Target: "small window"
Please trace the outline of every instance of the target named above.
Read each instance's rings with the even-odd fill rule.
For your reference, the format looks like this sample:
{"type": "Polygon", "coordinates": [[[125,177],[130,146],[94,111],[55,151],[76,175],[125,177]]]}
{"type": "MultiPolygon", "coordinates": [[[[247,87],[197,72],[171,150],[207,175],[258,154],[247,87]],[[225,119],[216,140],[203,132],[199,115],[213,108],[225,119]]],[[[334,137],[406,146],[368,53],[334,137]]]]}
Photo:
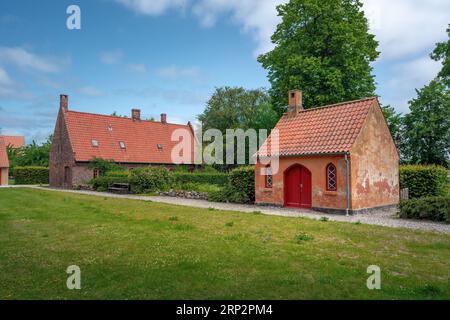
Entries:
{"type": "Polygon", "coordinates": [[[113,131],[113,129],[111,125],[108,126],[108,131],[111,132],[113,131]]]}
{"type": "Polygon", "coordinates": [[[126,147],[125,142],[121,141],[119,143],[121,149],[126,149],[126,147]]]}
{"type": "Polygon", "coordinates": [[[273,184],[273,179],[272,168],[270,167],[266,167],[265,185],[266,188],[272,188],[273,184]]]}
{"type": "Polygon", "coordinates": [[[327,191],[337,191],[337,172],[336,168],[334,164],[328,164],[326,170],[327,191]]]}
{"type": "Polygon", "coordinates": [[[157,144],[157,148],[160,152],[161,151],[163,150],[163,146],[161,144],[157,144]]]}
{"type": "Polygon", "coordinates": [[[98,145],[99,145],[97,140],[94,139],[93,138],[91,142],[93,147],[98,147],[98,145]]]}
{"type": "Polygon", "coordinates": [[[99,168],[95,168],[93,171],[93,177],[94,179],[100,176],[101,176],[101,170],[99,168]]]}

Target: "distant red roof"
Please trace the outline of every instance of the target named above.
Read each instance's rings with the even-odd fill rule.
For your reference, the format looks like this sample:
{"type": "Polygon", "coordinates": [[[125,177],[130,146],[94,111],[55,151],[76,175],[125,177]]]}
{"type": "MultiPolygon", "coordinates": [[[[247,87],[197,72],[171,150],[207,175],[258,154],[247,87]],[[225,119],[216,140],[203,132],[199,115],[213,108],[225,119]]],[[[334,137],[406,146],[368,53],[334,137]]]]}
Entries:
{"type": "Polygon", "coordinates": [[[190,135],[191,143],[190,157],[191,161],[186,163],[194,163],[195,138],[190,125],[183,125],[141,120],[135,120],[127,118],[71,111],[64,111],[64,118],[68,129],[70,140],[76,161],[89,161],[94,157],[112,160],[119,163],[134,163],[145,164],[149,163],[162,164],[169,164],[173,163],[171,157],[172,148],[179,143],[171,141],[172,133],[177,129],[183,129],[190,135]]]}
{"type": "Polygon", "coordinates": [[[0,136],[0,168],[9,168],[9,162],[6,147],[6,145],[3,137],[0,136]]]}
{"type": "MultiPolygon", "coordinates": [[[[289,117],[286,113],[279,121],[275,128],[279,133],[279,156],[286,156],[322,154],[340,153],[348,152],[355,141],[373,104],[378,100],[374,97],[355,101],[326,106],[302,111],[295,116],[289,117]]],[[[259,149],[258,156],[264,156],[271,155],[270,147],[273,134],[273,132],[259,149]]]]}
{"type": "Polygon", "coordinates": [[[20,148],[25,146],[25,140],[23,136],[1,136],[4,140],[5,145],[13,148],[20,148]]]}

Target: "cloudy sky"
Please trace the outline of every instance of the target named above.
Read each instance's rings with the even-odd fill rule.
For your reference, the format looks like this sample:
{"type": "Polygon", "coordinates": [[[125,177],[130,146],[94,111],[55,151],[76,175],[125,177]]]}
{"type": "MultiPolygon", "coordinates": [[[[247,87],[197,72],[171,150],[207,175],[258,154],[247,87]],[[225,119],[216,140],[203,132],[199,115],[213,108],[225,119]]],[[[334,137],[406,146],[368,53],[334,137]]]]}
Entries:
{"type": "MultiPolygon", "coordinates": [[[[29,142],[34,139],[41,141],[53,131],[60,93],[70,94],[69,109],[108,114],[114,111],[128,116],[132,107],[141,107],[144,117],[158,117],[161,112],[167,113],[169,121],[183,123],[194,120],[203,109],[206,101],[216,86],[243,86],[247,88],[269,87],[265,71],[256,61],[257,55],[271,49],[270,37],[279,21],[274,8],[284,0],[15,0],[0,2],[0,127],[3,134],[24,134],[29,142]],[[67,6],[75,4],[81,8],[81,30],[67,30],[67,6]]],[[[446,39],[445,29],[450,21],[450,0],[363,0],[372,30],[380,44],[381,56],[374,65],[380,99],[383,104],[391,104],[400,112],[408,112],[407,101],[414,97],[416,89],[429,82],[438,72],[440,65],[428,58],[436,42],[446,39]]]]}

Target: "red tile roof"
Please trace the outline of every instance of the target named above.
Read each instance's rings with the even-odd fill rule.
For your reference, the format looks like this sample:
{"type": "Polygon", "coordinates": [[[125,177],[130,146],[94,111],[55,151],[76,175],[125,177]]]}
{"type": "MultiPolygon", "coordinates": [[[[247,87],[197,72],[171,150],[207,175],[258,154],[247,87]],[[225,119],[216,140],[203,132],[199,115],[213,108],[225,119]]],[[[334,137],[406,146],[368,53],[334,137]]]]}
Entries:
{"type": "Polygon", "coordinates": [[[0,136],[0,168],[7,168],[9,167],[9,163],[6,146],[5,142],[3,137],[0,136]]]}
{"type": "Polygon", "coordinates": [[[25,146],[25,140],[23,136],[1,136],[4,140],[5,145],[14,148],[20,148],[25,146]]]}
{"type": "Polygon", "coordinates": [[[64,118],[68,129],[70,140],[76,161],[89,161],[94,157],[106,159],[121,163],[148,163],[169,164],[173,163],[171,159],[172,148],[179,142],[171,142],[172,133],[177,129],[184,129],[190,134],[192,150],[191,148],[190,164],[194,162],[194,154],[195,140],[190,125],[182,125],[140,120],[133,120],[130,118],[125,118],[72,111],[64,111],[64,118]],[[98,141],[98,146],[93,146],[93,140],[98,141]],[[120,142],[124,142],[125,148],[120,148],[120,142]],[[162,145],[162,150],[158,150],[158,145],[162,145]]]}
{"type": "MultiPolygon", "coordinates": [[[[292,118],[285,114],[274,128],[278,129],[279,135],[279,151],[278,155],[283,156],[322,154],[348,152],[355,141],[373,104],[378,100],[375,98],[367,98],[365,99],[326,106],[302,111],[292,118]]],[[[272,137],[274,133],[272,133],[261,147],[258,153],[259,156],[266,156],[271,154],[270,148],[272,137]]]]}

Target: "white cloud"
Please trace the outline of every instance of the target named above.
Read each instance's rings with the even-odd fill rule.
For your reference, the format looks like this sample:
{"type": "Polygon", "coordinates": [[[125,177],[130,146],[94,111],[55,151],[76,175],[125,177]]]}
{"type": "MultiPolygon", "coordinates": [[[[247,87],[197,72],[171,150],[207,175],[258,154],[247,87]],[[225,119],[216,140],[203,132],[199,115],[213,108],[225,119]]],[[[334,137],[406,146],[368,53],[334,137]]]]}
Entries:
{"type": "Polygon", "coordinates": [[[11,64],[23,69],[30,69],[36,71],[48,73],[54,73],[59,72],[62,68],[67,62],[60,59],[50,58],[41,57],[26,50],[22,48],[18,47],[0,47],[0,61],[11,64]]]}
{"type": "Polygon", "coordinates": [[[405,113],[408,112],[408,101],[416,95],[415,89],[419,89],[428,84],[431,80],[435,78],[441,67],[440,63],[430,59],[430,58],[426,56],[401,63],[393,64],[388,72],[387,72],[390,76],[385,82],[380,85],[380,91],[382,91],[382,102],[396,107],[398,111],[405,113]]]}
{"type": "Polygon", "coordinates": [[[142,14],[151,15],[159,15],[165,12],[166,10],[175,8],[176,9],[183,9],[186,5],[188,0],[113,0],[116,2],[122,4],[138,13],[142,14]]]}
{"type": "Polygon", "coordinates": [[[112,51],[100,53],[100,61],[105,64],[110,65],[117,64],[121,62],[123,58],[123,52],[120,50],[114,50],[112,51]]]}
{"type": "Polygon", "coordinates": [[[7,97],[11,96],[15,94],[15,84],[8,74],[4,69],[0,67],[0,97],[7,97]]]}
{"type": "Polygon", "coordinates": [[[132,72],[139,73],[146,73],[147,71],[147,69],[145,65],[143,64],[128,64],[127,66],[127,70],[132,72]]]}
{"type": "Polygon", "coordinates": [[[94,87],[90,86],[86,86],[84,87],[78,88],[77,92],[80,94],[91,97],[98,97],[103,95],[103,92],[100,90],[94,87]]]}
{"type": "Polygon", "coordinates": [[[177,80],[183,78],[198,78],[200,75],[200,71],[198,68],[194,67],[186,67],[186,68],[173,65],[157,70],[157,73],[161,78],[169,80],[177,80]]]}
{"type": "Polygon", "coordinates": [[[450,5],[450,1],[446,0],[367,0],[363,0],[366,13],[371,23],[371,30],[375,35],[380,44],[381,57],[388,59],[402,58],[406,56],[423,53],[425,51],[429,52],[436,42],[440,41],[446,38],[446,29],[449,22],[450,5]]]}

